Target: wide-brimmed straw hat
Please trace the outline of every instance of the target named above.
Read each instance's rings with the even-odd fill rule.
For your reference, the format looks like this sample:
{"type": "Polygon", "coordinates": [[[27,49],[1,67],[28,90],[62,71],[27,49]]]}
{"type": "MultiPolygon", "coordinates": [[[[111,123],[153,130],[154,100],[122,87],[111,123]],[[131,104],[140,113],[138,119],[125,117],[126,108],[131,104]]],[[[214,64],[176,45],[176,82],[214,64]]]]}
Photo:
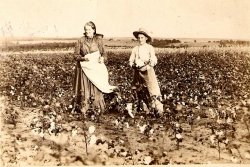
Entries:
{"type": "Polygon", "coordinates": [[[138,31],[134,31],[133,34],[137,39],[139,34],[143,34],[144,35],[148,38],[146,42],[151,42],[152,40],[152,39],[147,30],[143,28],[139,28],[139,30],[138,31]]]}

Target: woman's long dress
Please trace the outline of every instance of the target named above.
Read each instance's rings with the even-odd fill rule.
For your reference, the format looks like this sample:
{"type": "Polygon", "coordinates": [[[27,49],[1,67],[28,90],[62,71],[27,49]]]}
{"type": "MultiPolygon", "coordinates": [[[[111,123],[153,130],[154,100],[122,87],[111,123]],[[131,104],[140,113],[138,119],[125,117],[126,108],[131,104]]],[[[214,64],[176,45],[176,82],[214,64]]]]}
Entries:
{"type": "Polygon", "coordinates": [[[90,102],[92,103],[92,107],[98,108],[103,113],[105,109],[105,103],[103,93],[111,93],[114,87],[109,85],[108,80],[108,72],[106,67],[104,63],[99,63],[99,59],[101,56],[105,57],[105,52],[101,36],[94,36],[94,38],[90,39],[83,37],[78,40],[75,50],[75,55],[77,56],[84,57],[89,59],[89,61],[77,61],[75,70],[74,87],[74,91],[76,98],[76,103],[80,105],[83,110],[86,111],[91,107],[90,102]]]}

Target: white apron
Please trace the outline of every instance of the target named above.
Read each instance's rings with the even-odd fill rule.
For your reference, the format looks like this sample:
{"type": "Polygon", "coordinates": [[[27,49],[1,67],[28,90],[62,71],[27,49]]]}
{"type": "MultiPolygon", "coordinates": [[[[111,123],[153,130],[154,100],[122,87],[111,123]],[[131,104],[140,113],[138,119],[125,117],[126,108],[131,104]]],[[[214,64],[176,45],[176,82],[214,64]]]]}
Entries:
{"type": "Polygon", "coordinates": [[[114,86],[109,85],[109,80],[108,71],[104,63],[99,63],[99,60],[101,56],[99,51],[94,52],[86,55],[84,56],[90,60],[88,61],[84,61],[80,62],[81,66],[82,69],[88,78],[101,92],[105,93],[109,93],[113,92],[113,89],[117,88],[114,86]]]}

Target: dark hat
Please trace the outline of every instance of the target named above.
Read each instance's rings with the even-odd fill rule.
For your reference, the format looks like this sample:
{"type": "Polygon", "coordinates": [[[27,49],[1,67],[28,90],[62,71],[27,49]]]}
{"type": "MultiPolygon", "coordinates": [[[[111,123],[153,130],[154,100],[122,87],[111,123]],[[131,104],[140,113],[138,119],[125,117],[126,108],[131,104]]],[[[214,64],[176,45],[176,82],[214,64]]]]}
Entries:
{"type": "Polygon", "coordinates": [[[138,28],[140,29],[138,31],[134,31],[133,34],[137,39],[138,37],[139,36],[137,35],[142,34],[148,38],[146,42],[151,42],[152,40],[151,36],[149,34],[146,29],[142,28],[138,28]]]}

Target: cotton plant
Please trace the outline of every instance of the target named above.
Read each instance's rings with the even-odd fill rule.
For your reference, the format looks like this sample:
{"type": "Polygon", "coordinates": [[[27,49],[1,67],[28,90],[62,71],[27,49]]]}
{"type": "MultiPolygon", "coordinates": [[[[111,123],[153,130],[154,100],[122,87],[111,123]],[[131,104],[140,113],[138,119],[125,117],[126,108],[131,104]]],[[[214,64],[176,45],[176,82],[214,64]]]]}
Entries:
{"type": "Polygon", "coordinates": [[[217,130],[219,131],[215,131],[215,133],[210,136],[210,140],[211,144],[215,146],[217,148],[219,155],[219,160],[221,157],[221,143],[225,142],[223,143],[227,144],[228,142],[228,141],[224,135],[224,132],[221,130],[217,130]]]}
{"type": "Polygon", "coordinates": [[[244,124],[247,130],[248,134],[249,137],[250,135],[250,113],[249,112],[245,112],[242,117],[241,120],[244,124]]]}
{"type": "Polygon", "coordinates": [[[154,135],[154,130],[152,125],[148,124],[147,125],[145,128],[144,133],[149,139],[152,139],[153,133],[154,135]]]}
{"type": "MultiPolygon", "coordinates": [[[[96,122],[100,122],[101,120],[101,114],[102,116],[101,109],[99,107],[95,107],[93,104],[94,100],[94,97],[92,97],[88,100],[89,108],[89,109],[83,112],[85,114],[83,114],[85,118],[89,118],[91,121],[96,122]]],[[[84,108],[81,109],[84,110],[84,108]]]]}
{"type": "Polygon", "coordinates": [[[76,126],[72,128],[71,135],[73,138],[77,137],[77,136],[79,132],[78,131],[78,127],[76,126]]]}
{"type": "Polygon", "coordinates": [[[136,126],[138,130],[138,132],[141,134],[145,134],[143,135],[147,136],[147,138],[151,140],[152,138],[153,140],[153,136],[155,133],[155,128],[154,130],[153,125],[148,122],[140,121],[144,119],[143,118],[141,115],[141,118],[139,122],[138,122],[136,126]]]}
{"type": "Polygon", "coordinates": [[[84,140],[86,152],[87,156],[88,154],[88,147],[90,147],[94,145],[94,143],[95,145],[98,139],[94,133],[95,133],[96,129],[94,125],[92,125],[88,127],[88,130],[84,130],[83,134],[84,136],[84,140]]]}
{"type": "Polygon", "coordinates": [[[125,116],[121,116],[116,119],[112,121],[116,128],[120,130],[123,130],[131,128],[130,127],[129,123],[126,117],[125,116]]]}
{"type": "Polygon", "coordinates": [[[126,111],[127,110],[130,117],[133,118],[135,117],[133,113],[134,113],[133,103],[127,103],[126,107],[126,111]]]}
{"type": "Polygon", "coordinates": [[[215,122],[214,124],[210,125],[209,124],[209,129],[210,127],[212,133],[210,136],[210,142],[213,147],[217,149],[219,157],[220,160],[221,156],[222,144],[224,144],[227,150],[232,153],[232,149],[236,149],[237,150],[239,155],[241,156],[241,155],[238,148],[239,148],[235,143],[234,145],[235,134],[235,130],[234,126],[230,123],[226,122],[227,123],[221,123],[215,122]]]}
{"type": "MultiPolygon", "coordinates": [[[[193,129],[193,127],[195,118],[194,114],[192,110],[190,110],[187,115],[186,117],[187,121],[191,128],[192,131],[193,129]]],[[[198,116],[197,115],[196,120],[200,120],[200,116],[198,116]]]]}
{"type": "Polygon", "coordinates": [[[145,134],[144,133],[146,129],[147,125],[145,124],[141,126],[140,124],[137,124],[137,128],[138,127],[141,134],[145,134]]]}
{"type": "Polygon", "coordinates": [[[48,133],[50,135],[57,135],[62,129],[60,122],[61,122],[62,118],[62,116],[57,113],[54,108],[48,105],[44,105],[40,111],[41,114],[37,117],[34,117],[30,125],[31,128],[34,133],[35,131],[34,135],[35,133],[36,135],[36,131],[39,131],[40,136],[42,136],[43,137],[45,133],[48,133]],[[40,134],[44,133],[43,134],[43,135],[40,134]]]}
{"type": "Polygon", "coordinates": [[[176,141],[177,149],[179,149],[179,143],[181,143],[183,139],[182,133],[183,131],[181,125],[178,123],[177,122],[174,126],[174,132],[176,141]]]}

